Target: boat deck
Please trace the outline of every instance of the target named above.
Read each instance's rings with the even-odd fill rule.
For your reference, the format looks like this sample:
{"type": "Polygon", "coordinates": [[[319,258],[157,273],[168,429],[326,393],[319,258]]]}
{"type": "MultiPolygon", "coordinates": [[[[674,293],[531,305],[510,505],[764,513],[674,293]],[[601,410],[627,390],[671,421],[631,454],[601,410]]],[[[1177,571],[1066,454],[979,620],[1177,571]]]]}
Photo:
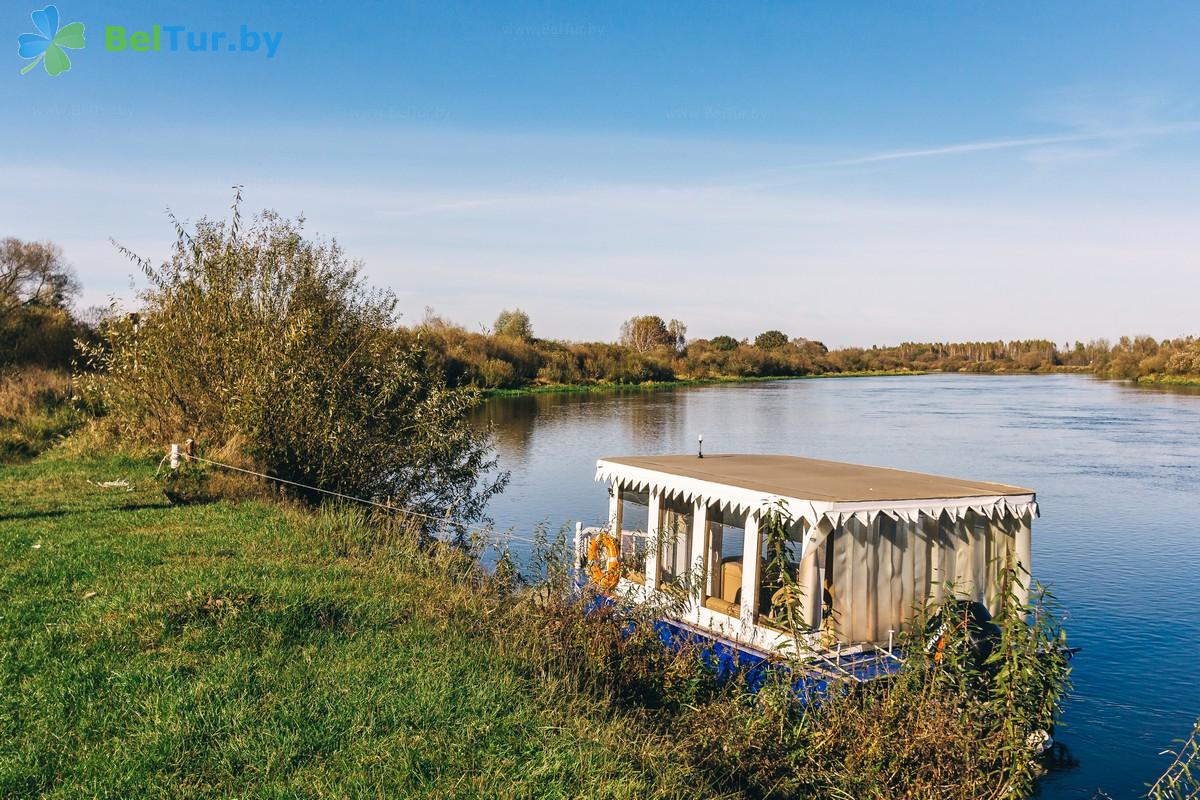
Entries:
{"type": "MultiPolygon", "coordinates": [[[[741,676],[750,692],[760,690],[773,671],[797,669],[785,661],[746,646],[719,638],[681,622],[661,620],[654,624],[655,630],[666,647],[695,647],[699,649],[701,659],[721,682],[741,676]]],[[[794,687],[798,696],[805,699],[817,697],[827,692],[831,686],[867,682],[895,675],[903,665],[903,660],[899,655],[879,650],[844,653],[817,654],[803,661],[802,672],[795,677],[794,687]]]]}

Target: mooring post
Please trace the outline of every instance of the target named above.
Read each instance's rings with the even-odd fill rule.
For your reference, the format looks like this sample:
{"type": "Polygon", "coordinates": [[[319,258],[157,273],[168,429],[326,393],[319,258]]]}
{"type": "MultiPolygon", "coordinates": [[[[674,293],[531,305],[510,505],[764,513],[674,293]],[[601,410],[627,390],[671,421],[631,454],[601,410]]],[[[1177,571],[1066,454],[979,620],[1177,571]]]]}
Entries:
{"type": "Polygon", "coordinates": [[[169,462],[170,468],[174,471],[178,470],[180,465],[180,447],[178,443],[172,443],[170,446],[170,458],[169,462]]]}

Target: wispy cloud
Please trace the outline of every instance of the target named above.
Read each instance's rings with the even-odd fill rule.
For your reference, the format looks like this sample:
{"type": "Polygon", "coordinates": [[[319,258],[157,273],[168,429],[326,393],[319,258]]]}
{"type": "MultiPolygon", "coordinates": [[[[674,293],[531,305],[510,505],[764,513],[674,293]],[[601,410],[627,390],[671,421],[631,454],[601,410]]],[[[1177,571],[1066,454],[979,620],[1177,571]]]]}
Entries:
{"type": "Polygon", "coordinates": [[[741,184],[741,188],[770,188],[790,184],[806,173],[833,169],[864,166],[894,162],[1010,150],[1036,150],[1081,144],[1101,142],[1111,146],[1104,152],[1118,152],[1117,144],[1129,144],[1142,140],[1200,132],[1200,121],[1183,121],[1167,124],[1027,136],[1021,137],[988,139],[911,149],[897,149],[832,160],[815,161],[776,170],[772,179],[741,184]]]}
{"type": "MultiPolygon", "coordinates": [[[[650,182],[639,185],[642,200],[651,194],[681,192],[684,199],[693,199],[703,192],[753,191],[788,187],[800,182],[804,176],[819,172],[894,162],[1010,150],[1025,150],[1027,160],[1038,163],[1069,161],[1115,155],[1146,139],[1200,132],[1200,121],[1182,121],[1177,123],[1008,138],[988,139],[922,148],[890,150],[831,160],[816,160],[808,163],[755,170],[733,179],[693,182],[650,182]]],[[[450,196],[434,202],[422,201],[430,195],[444,194],[443,190],[374,192],[370,196],[375,217],[397,219],[409,217],[448,216],[479,210],[569,204],[603,195],[614,189],[623,190],[637,184],[599,183],[588,185],[472,197],[450,196]]],[[[345,190],[346,199],[365,199],[361,187],[345,190]]],[[[306,190],[335,191],[330,187],[297,187],[295,193],[305,196],[306,190]]],[[[673,195],[672,202],[681,202],[680,197],[673,195]]]]}
{"type": "Polygon", "coordinates": [[[1034,136],[1018,138],[994,139],[915,149],[905,149],[872,154],[809,165],[815,167],[837,167],[862,165],[894,161],[942,156],[1036,147],[1114,138],[1113,132],[1104,133],[1084,133],[1034,136]]]}

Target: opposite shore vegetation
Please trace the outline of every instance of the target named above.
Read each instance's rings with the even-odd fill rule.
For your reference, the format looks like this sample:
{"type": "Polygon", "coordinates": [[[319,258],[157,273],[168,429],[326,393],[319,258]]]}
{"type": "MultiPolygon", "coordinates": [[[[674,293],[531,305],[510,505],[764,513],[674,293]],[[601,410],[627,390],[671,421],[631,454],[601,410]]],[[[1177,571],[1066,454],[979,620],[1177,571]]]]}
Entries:
{"type": "MultiPolygon", "coordinates": [[[[1200,374],[1200,346],[1194,339],[1082,344],[1063,353],[1050,342],[985,343],[836,350],[770,330],[749,341],[687,339],[684,325],[650,316],[629,319],[619,344],[573,344],[536,339],[524,313],[502,312],[491,332],[469,333],[430,314],[419,326],[399,326],[392,295],[370,289],[335,243],[307,239],[298,223],[268,212],[246,222],[236,202],[231,220],[176,224],[177,244],[162,264],[125,251],[147,280],[136,314],[112,311],[84,322],[68,311],[77,287],[54,247],[8,239],[0,252],[1,461],[0,554],[7,585],[0,641],[24,643],[16,657],[0,659],[0,740],[17,743],[0,756],[0,795],[166,794],[183,795],[392,792],[413,796],[479,796],[1000,798],[1026,795],[1041,767],[1030,756],[1027,736],[1053,725],[1068,678],[1052,596],[1038,591],[1032,609],[1006,602],[992,655],[980,659],[966,624],[941,659],[926,658],[922,623],[905,635],[908,664],[897,679],[833,694],[817,705],[797,706],[784,679],[751,696],[736,682],[716,683],[693,653],[664,651],[647,625],[655,610],[620,608],[586,617],[569,579],[566,535],[534,531],[530,559],[519,565],[486,524],[486,501],[504,488],[489,436],[468,418],[483,390],[911,372],[1078,369],[1122,377],[1200,374]],[[165,442],[194,438],[211,458],[415,512],[381,517],[193,465],[163,481],[154,475],[165,442]],[[125,475],[129,483],[87,483],[99,472],[125,475]]],[[[1153,797],[1183,797],[1192,773],[1183,771],[1153,797]]]]}
{"type": "MultiPolygon", "coordinates": [[[[1124,336],[1115,342],[1102,339],[1061,344],[1047,340],[952,342],[908,342],[897,345],[830,349],[820,342],[772,329],[742,340],[726,335],[689,339],[685,322],[652,315],[633,316],[620,325],[617,342],[574,342],[537,338],[531,318],[520,309],[502,310],[491,327],[472,332],[427,310],[424,319],[410,326],[391,319],[398,343],[421,348],[425,368],[440,371],[448,385],[473,387],[488,393],[558,390],[577,391],[592,387],[670,385],[790,377],[882,375],[933,372],[1006,373],[1084,372],[1103,378],[1172,385],[1200,385],[1200,340],[1194,334],[1160,341],[1148,336],[1124,336]]],[[[9,238],[0,242],[0,365],[66,369],[79,362],[76,342],[94,343],[125,312],[115,307],[72,313],[72,302],[81,288],[55,245],[9,238]]],[[[330,249],[342,258],[334,243],[330,249]]]]}

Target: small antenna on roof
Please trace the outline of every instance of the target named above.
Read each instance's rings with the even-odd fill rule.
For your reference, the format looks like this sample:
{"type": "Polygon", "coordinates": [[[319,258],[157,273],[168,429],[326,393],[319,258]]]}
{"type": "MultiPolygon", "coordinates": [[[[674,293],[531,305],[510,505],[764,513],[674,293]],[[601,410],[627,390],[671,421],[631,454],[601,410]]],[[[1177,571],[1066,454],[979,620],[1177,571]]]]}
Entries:
{"type": "Polygon", "coordinates": [[[701,433],[698,437],[698,458],[703,458],[703,450],[702,452],[703,444],[703,436],[701,433]]]}

